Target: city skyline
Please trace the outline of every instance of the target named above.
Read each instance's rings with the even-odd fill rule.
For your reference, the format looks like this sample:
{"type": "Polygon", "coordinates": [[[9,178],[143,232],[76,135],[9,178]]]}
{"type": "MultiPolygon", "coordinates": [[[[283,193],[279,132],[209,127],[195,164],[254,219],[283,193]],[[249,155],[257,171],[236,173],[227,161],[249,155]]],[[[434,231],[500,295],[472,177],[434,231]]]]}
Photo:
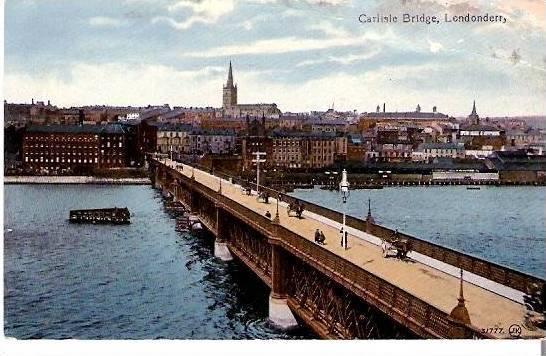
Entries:
{"type": "Polygon", "coordinates": [[[318,1],[310,0],[289,2],[269,0],[235,1],[167,1],[127,0],[117,3],[98,2],[42,3],[28,0],[6,3],[5,44],[5,99],[12,102],[28,102],[33,98],[64,106],[103,104],[140,106],[168,103],[173,106],[222,106],[220,93],[231,59],[240,103],[276,103],[282,111],[326,110],[333,102],[338,110],[374,111],[377,105],[386,102],[388,111],[411,111],[418,104],[427,112],[434,106],[441,112],[456,116],[468,116],[473,99],[477,101],[479,113],[485,116],[537,115],[546,113],[545,87],[546,57],[540,46],[545,38],[544,2],[529,0],[511,4],[489,3],[478,1],[457,1],[448,6],[439,1],[402,1],[393,6],[382,1],[361,3],[339,0],[318,1]],[[509,17],[509,24],[411,25],[359,24],[358,13],[399,13],[405,11],[455,14],[493,12],[509,17]]]}

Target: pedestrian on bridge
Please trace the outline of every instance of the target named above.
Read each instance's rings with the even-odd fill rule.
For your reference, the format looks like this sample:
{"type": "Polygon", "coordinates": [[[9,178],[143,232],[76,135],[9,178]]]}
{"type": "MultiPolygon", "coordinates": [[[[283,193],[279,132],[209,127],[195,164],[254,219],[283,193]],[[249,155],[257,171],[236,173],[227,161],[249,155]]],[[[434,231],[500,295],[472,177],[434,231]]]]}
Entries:
{"type": "Polygon", "coordinates": [[[320,239],[321,235],[320,237],[320,232],[318,228],[317,228],[315,232],[314,239],[315,242],[318,243],[319,243],[320,239]]]}
{"type": "Polygon", "coordinates": [[[320,234],[319,244],[325,245],[325,239],[326,239],[324,234],[322,230],[321,229],[320,234]]]}
{"type": "Polygon", "coordinates": [[[349,248],[348,247],[348,232],[344,230],[343,226],[340,230],[340,245],[345,249],[349,248]]]}

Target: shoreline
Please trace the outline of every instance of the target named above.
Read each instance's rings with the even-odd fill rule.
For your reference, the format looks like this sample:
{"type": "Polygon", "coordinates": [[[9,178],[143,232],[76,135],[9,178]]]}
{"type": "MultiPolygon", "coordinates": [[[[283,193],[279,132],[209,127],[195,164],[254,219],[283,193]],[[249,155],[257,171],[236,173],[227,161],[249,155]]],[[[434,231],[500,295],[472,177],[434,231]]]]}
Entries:
{"type": "Polygon", "coordinates": [[[10,184],[98,184],[121,185],[150,185],[151,181],[150,178],[103,178],[91,176],[4,176],[3,181],[5,185],[10,184]]]}

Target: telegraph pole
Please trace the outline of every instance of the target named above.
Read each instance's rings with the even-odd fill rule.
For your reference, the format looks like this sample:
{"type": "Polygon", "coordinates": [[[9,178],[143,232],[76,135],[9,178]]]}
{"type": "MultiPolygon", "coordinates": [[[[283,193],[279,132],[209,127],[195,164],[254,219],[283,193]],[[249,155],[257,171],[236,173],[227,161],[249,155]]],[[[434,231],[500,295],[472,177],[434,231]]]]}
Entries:
{"type": "Polygon", "coordinates": [[[251,153],[257,157],[251,161],[254,162],[255,162],[257,167],[256,189],[258,195],[259,193],[259,186],[260,168],[260,163],[262,163],[266,162],[266,159],[262,159],[261,157],[262,155],[264,156],[267,154],[264,152],[257,152],[251,153]]]}

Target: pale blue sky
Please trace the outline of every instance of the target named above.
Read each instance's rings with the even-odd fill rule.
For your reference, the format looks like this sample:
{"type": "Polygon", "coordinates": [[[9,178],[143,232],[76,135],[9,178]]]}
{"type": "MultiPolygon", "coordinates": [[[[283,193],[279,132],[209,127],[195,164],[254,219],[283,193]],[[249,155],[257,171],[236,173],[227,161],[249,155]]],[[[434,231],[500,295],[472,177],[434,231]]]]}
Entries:
{"type": "Polygon", "coordinates": [[[386,102],[389,110],[413,110],[418,103],[428,112],[435,104],[440,111],[454,115],[467,115],[475,98],[482,116],[546,113],[546,27],[543,0],[486,1],[404,0],[379,1],[317,0],[7,0],[5,11],[5,96],[9,102],[30,102],[32,97],[62,106],[93,104],[128,105],[164,104],[191,106],[221,106],[221,85],[225,80],[228,61],[233,60],[235,80],[239,85],[239,102],[276,102],[283,111],[302,111],[326,109],[334,102],[337,110],[373,111],[376,105],[386,102]],[[440,16],[468,13],[504,15],[508,18],[508,24],[359,24],[357,15],[420,13],[440,16]]]}

